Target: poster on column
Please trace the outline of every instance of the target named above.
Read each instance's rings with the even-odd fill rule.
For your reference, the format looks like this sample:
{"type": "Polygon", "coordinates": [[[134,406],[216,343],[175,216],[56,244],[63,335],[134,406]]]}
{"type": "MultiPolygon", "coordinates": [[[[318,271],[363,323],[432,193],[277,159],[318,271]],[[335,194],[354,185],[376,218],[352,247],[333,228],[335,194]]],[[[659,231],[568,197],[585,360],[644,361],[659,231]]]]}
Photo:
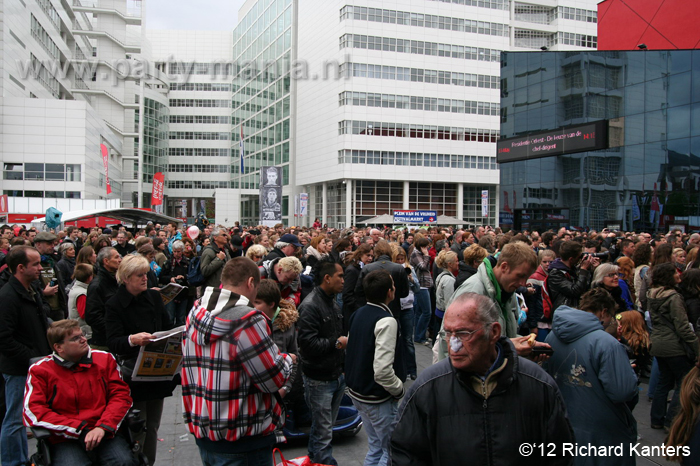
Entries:
{"type": "Polygon", "coordinates": [[[282,222],[282,211],[281,207],[282,197],[281,168],[272,166],[261,167],[260,198],[259,204],[260,206],[260,224],[270,227],[282,222]]]}

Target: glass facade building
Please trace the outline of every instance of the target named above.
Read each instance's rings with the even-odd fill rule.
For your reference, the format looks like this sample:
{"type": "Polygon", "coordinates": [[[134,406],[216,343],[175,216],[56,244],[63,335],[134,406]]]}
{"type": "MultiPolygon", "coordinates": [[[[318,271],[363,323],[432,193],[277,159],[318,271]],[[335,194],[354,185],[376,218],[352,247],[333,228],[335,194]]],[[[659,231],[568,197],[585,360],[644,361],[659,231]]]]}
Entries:
{"type": "Polygon", "coordinates": [[[606,149],[501,163],[501,223],[519,229],[529,228],[541,230],[563,226],[602,228],[613,223],[626,230],[649,230],[666,229],[673,224],[696,224],[700,211],[700,50],[671,51],[530,52],[505,52],[502,56],[501,91],[501,139],[556,129],[565,126],[604,120],[608,129],[606,149]]]}
{"type": "Polygon", "coordinates": [[[241,182],[241,224],[257,224],[259,220],[259,197],[260,167],[273,165],[282,167],[283,180],[283,217],[289,215],[290,152],[292,31],[293,11],[292,0],[259,0],[243,15],[234,31],[233,57],[237,68],[234,73],[232,107],[232,187],[237,188],[241,182]],[[240,174],[240,163],[239,146],[242,133],[244,142],[244,173],[240,174]]]}

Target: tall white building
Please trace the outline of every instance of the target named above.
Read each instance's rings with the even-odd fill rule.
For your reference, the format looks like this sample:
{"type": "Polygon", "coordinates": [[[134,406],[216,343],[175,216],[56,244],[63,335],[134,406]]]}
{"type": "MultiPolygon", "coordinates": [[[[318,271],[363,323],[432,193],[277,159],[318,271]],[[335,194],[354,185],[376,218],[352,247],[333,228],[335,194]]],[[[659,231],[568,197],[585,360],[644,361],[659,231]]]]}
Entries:
{"type": "MultiPolygon", "coordinates": [[[[194,217],[203,209],[210,218],[215,216],[215,193],[219,190],[217,201],[222,204],[229,204],[224,194],[231,185],[231,173],[237,166],[231,159],[231,108],[232,32],[164,30],[150,30],[146,34],[151,46],[151,53],[156,67],[165,71],[170,81],[168,103],[170,112],[169,121],[168,162],[165,181],[166,207],[164,213],[176,217],[194,217]]],[[[238,219],[236,214],[216,220],[229,224],[238,219]]],[[[237,204],[237,198],[229,203],[237,204]]]]}
{"type": "Polygon", "coordinates": [[[248,0],[239,13],[240,22],[234,32],[234,59],[240,64],[255,61],[258,73],[233,79],[233,125],[243,125],[247,169],[242,178],[243,222],[256,223],[258,174],[255,168],[269,164],[282,165],[285,183],[283,209],[287,224],[309,223],[316,217],[332,226],[346,226],[395,210],[436,210],[438,214],[459,217],[466,223],[495,223],[499,193],[495,146],[500,122],[500,51],[548,48],[552,50],[595,48],[595,1],[540,1],[525,3],[502,0],[399,0],[378,2],[341,0],[308,1],[280,0],[248,0]],[[294,219],[294,197],[303,192],[310,194],[310,218],[294,219]],[[488,191],[488,217],[482,216],[482,191],[488,191]]]}
{"type": "Polygon", "coordinates": [[[0,42],[1,127],[0,159],[3,164],[2,191],[10,196],[10,210],[20,211],[26,207],[13,207],[14,202],[26,206],[20,199],[44,199],[39,205],[53,204],[65,209],[87,208],[91,206],[148,205],[153,174],[164,169],[167,155],[168,121],[167,83],[162,72],[148,65],[142,38],[142,2],[138,0],[17,0],[2,3],[0,42]],[[101,150],[102,143],[108,149],[108,162],[106,171],[101,150]],[[65,202],[65,198],[98,201],[91,203],[65,202]],[[139,144],[139,130],[144,133],[143,144],[139,144]],[[143,125],[139,128],[140,113],[144,114],[143,125]],[[106,192],[108,176],[111,193],[106,192]]]}
{"type": "MultiPolygon", "coordinates": [[[[165,214],[188,218],[203,210],[221,223],[258,223],[259,168],[271,164],[282,168],[284,223],[309,225],[316,216],[332,226],[345,226],[400,209],[436,210],[438,214],[459,217],[466,223],[497,223],[497,204],[505,202],[498,190],[499,171],[494,157],[500,117],[500,50],[559,50],[596,48],[595,0],[534,0],[528,3],[508,0],[248,0],[239,11],[239,23],[233,32],[146,31],[141,0],[17,0],[1,2],[0,53],[2,192],[19,199],[112,199],[126,206],[150,207],[153,175],[165,173],[165,214]],[[295,217],[295,196],[309,193],[309,215],[303,219],[295,217]],[[112,193],[108,195],[100,143],[109,148],[108,169],[112,193]],[[482,217],[482,191],[488,191],[488,217],[482,217]],[[244,142],[243,174],[239,157],[241,132],[244,142]]],[[[537,96],[515,96],[527,100],[537,96]]]]}

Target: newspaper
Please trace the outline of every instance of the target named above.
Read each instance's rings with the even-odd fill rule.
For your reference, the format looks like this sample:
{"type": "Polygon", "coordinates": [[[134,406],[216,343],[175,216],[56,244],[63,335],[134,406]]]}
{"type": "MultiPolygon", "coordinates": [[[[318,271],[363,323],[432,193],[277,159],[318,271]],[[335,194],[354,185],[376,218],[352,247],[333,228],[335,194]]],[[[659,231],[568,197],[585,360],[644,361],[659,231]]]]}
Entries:
{"type": "Polygon", "coordinates": [[[182,291],[187,288],[176,283],[171,282],[159,290],[164,305],[166,305],[170,302],[182,291]]]}
{"type": "Polygon", "coordinates": [[[153,333],[155,338],[147,345],[141,347],[137,358],[132,376],[132,381],[165,381],[172,380],[175,375],[179,373],[182,361],[182,334],[184,330],[184,325],[170,330],[153,333]]]}

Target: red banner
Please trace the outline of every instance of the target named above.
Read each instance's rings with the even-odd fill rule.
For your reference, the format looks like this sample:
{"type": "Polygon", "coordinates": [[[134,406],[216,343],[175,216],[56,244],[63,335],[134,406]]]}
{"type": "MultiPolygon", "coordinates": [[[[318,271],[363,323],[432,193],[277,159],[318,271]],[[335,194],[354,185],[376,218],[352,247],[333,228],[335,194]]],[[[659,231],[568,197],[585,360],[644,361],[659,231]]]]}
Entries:
{"type": "Polygon", "coordinates": [[[105,179],[106,177],[106,193],[111,195],[112,191],[109,179],[108,171],[109,159],[109,153],[108,149],[104,144],[100,144],[101,151],[103,160],[105,179]]]}
{"type": "Polygon", "coordinates": [[[0,197],[0,215],[8,214],[9,212],[8,197],[8,195],[3,195],[1,196],[0,197]]]}
{"type": "Polygon", "coordinates": [[[153,181],[151,205],[155,206],[158,205],[162,205],[163,201],[164,178],[164,174],[161,172],[159,172],[154,175],[153,181]]]}

